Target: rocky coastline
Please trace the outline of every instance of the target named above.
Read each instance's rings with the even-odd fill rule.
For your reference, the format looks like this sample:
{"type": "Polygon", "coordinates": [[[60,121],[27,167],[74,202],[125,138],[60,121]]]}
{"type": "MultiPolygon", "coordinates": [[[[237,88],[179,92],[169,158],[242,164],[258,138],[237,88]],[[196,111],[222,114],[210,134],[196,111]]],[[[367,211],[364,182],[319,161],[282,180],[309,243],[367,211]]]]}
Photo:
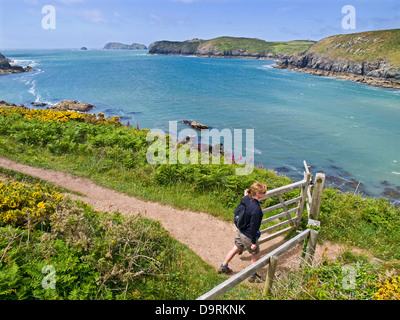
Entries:
{"type": "MultiPolygon", "coordinates": [[[[76,101],[77,100],[64,100],[59,103],[46,108],[56,111],[70,111],[83,112],[87,112],[95,108],[95,106],[88,103],[76,101]]],[[[28,109],[28,107],[23,104],[18,105],[4,101],[5,100],[0,100],[0,108],[19,108],[28,109]]],[[[46,105],[48,104],[44,103],[31,102],[32,107],[43,107],[48,106],[46,105]]]]}
{"type": "Polygon", "coordinates": [[[400,29],[391,29],[387,30],[382,30],[336,35],[324,38],[315,43],[303,52],[294,54],[290,57],[279,62],[276,67],[279,68],[305,72],[316,75],[340,78],[380,87],[400,89],[400,43],[398,40],[400,36],[400,29]]]}
{"type": "Polygon", "coordinates": [[[10,64],[11,60],[6,58],[5,56],[0,53],[0,75],[3,75],[15,73],[20,73],[32,71],[34,70],[33,68],[29,66],[25,67],[17,66],[13,66],[10,64]]]}
{"type": "Polygon", "coordinates": [[[322,54],[317,54],[312,52],[294,55],[277,63],[275,68],[288,69],[300,72],[304,72],[315,75],[345,79],[370,85],[378,87],[400,89],[400,67],[392,67],[391,64],[383,59],[371,62],[363,62],[359,63],[341,59],[334,59],[327,57],[322,54]]]}

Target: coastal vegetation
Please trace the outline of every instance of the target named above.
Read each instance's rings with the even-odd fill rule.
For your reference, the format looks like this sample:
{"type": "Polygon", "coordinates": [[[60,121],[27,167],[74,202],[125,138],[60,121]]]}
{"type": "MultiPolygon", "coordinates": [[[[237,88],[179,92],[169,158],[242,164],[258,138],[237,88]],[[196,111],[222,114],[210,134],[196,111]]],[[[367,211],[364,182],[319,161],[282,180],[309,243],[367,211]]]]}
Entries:
{"type": "Polygon", "coordinates": [[[393,88],[400,88],[400,29],[392,29],[330,36],[319,41],[304,52],[284,59],[279,65],[280,68],[286,68],[293,69],[297,71],[305,71],[313,74],[343,78],[377,86],[393,88]]]}
{"type": "MultiPolygon", "coordinates": [[[[186,247],[170,237],[159,223],[138,217],[129,217],[116,213],[100,213],[84,203],[70,200],[53,187],[3,169],[3,174],[13,181],[0,183],[0,238],[2,250],[0,254],[0,299],[194,299],[225,279],[186,247]],[[46,265],[66,266],[58,275],[56,289],[43,290],[40,282],[43,277],[41,270],[46,265]]],[[[17,108],[0,108],[0,155],[31,165],[59,170],[86,177],[103,186],[140,198],[196,211],[206,212],[227,221],[232,221],[232,213],[243,194],[243,190],[255,181],[264,181],[270,189],[290,183],[290,179],[261,168],[255,168],[249,176],[235,176],[236,163],[203,164],[149,164],[146,159],[146,152],[150,143],[146,138],[148,130],[123,126],[117,117],[61,111],[17,108]]],[[[378,264],[372,264],[369,256],[344,252],[336,262],[326,259],[316,267],[304,268],[279,278],[270,299],[390,299],[399,298],[398,278],[400,269],[400,211],[384,199],[375,199],[346,193],[327,187],[324,191],[319,218],[321,222],[320,241],[331,241],[358,248],[383,261],[378,264]],[[347,264],[358,269],[355,286],[352,290],[343,290],[342,281],[346,275],[341,268],[347,264]]],[[[229,299],[262,299],[262,287],[243,284],[223,297],[229,299]]],[[[306,219],[302,220],[300,228],[305,228],[306,219]]]]}
{"type": "MultiPolygon", "coordinates": [[[[208,290],[222,280],[214,270],[186,247],[170,237],[167,231],[162,228],[160,223],[137,216],[124,216],[117,212],[111,213],[98,212],[83,202],[71,200],[59,194],[53,186],[41,183],[30,185],[16,181],[0,182],[0,247],[2,248],[0,262],[0,299],[90,300],[95,299],[109,300],[132,299],[195,299],[203,290],[208,290]],[[45,271],[48,266],[56,268],[57,277],[52,288],[50,279],[45,271]],[[185,266],[192,263],[198,266],[189,273],[185,272],[185,266]]],[[[16,173],[7,172],[9,179],[16,173]]]]}
{"type": "Polygon", "coordinates": [[[313,53],[323,54],[330,58],[347,60],[360,63],[368,61],[370,62],[378,60],[386,60],[394,67],[400,67],[400,29],[392,29],[390,30],[381,30],[331,36],[318,41],[316,44],[309,48],[308,53],[313,53]]]}
{"type": "Polygon", "coordinates": [[[307,50],[315,42],[306,40],[281,42],[268,42],[263,40],[250,38],[224,37],[217,38],[208,40],[194,39],[181,42],[165,41],[157,41],[149,46],[149,54],[177,54],[188,55],[211,56],[238,57],[261,58],[270,58],[289,55],[307,50]]]}

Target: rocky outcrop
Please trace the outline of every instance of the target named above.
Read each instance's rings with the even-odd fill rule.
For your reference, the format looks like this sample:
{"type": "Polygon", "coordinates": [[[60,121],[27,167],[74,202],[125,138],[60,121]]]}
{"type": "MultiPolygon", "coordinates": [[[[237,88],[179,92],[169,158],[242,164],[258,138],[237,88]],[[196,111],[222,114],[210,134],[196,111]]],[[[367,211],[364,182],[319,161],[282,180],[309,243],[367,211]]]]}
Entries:
{"type": "Polygon", "coordinates": [[[197,130],[208,129],[209,129],[209,127],[203,124],[199,123],[195,121],[183,120],[182,122],[183,124],[187,124],[193,128],[197,130]]]}
{"type": "Polygon", "coordinates": [[[110,42],[105,45],[103,49],[120,50],[146,50],[147,48],[145,45],[136,43],[131,44],[131,45],[119,43],[117,42],[110,42]]]}
{"type": "Polygon", "coordinates": [[[61,111],[71,111],[86,112],[91,110],[96,107],[92,105],[87,103],[69,100],[65,100],[60,103],[52,106],[51,107],[52,110],[61,111]]]}
{"type": "Polygon", "coordinates": [[[391,88],[400,88],[400,67],[393,67],[389,62],[382,59],[371,62],[367,61],[359,63],[341,59],[334,59],[327,57],[322,54],[312,53],[304,53],[306,54],[295,55],[278,63],[276,68],[291,69],[297,71],[307,72],[311,74],[341,78],[376,86],[391,88]]]}
{"type": "Polygon", "coordinates": [[[26,106],[22,104],[18,105],[4,101],[5,100],[0,100],[0,108],[18,108],[27,109],[27,107],[26,106]]]}
{"type": "Polygon", "coordinates": [[[12,66],[9,61],[9,59],[5,58],[0,52],[0,75],[2,75],[14,73],[20,73],[32,71],[34,70],[32,67],[28,66],[24,68],[25,67],[17,66],[12,66]]]}
{"type": "Polygon", "coordinates": [[[285,68],[294,70],[307,72],[312,74],[342,78],[382,87],[396,88],[400,88],[400,44],[397,39],[400,35],[400,29],[393,29],[391,30],[383,30],[333,36],[325,38],[319,41],[303,53],[293,55],[277,64],[276,68],[285,68]]]}

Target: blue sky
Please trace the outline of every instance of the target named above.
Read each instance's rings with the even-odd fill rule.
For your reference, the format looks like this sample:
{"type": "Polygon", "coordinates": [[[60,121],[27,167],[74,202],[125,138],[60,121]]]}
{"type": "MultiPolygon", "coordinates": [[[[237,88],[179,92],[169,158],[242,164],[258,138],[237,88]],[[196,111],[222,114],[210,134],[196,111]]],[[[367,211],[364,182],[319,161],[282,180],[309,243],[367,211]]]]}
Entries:
{"type": "Polygon", "coordinates": [[[194,38],[209,39],[220,36],[239,36],[257,38],[269,41],[283,41],[303,39],[319,40],[330,35],[376,30],[400,28],[400,0],[394,0],[271,0],[43,0],[0,0],[0,48],[78,48],[84,46],[91,48],[102,48],[105,43],[113,41],[131,44],[135,42],[147,45],[158,40],[176,40],[180,41],[194,38]],[[352,5],[356,11],[356,29],[342,29],[342,20],[346,14],[341,13],[344,5],[352,5]],[[43,29],[41,20],[47,15],[41,12],[44,5],[52,5],[55,10],[55,29],[43,29]]]}

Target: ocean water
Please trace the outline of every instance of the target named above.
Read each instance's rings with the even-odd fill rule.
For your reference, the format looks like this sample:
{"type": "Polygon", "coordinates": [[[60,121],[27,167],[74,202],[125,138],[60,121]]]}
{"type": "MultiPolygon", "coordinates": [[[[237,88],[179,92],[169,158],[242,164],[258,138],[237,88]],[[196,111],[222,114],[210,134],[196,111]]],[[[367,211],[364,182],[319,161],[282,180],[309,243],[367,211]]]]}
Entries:
{"type": "MultiPolygon", "coordinates": [[[[304,159],[312,166],[312,172],[325,172],[328,184],[353,192],[357,191],[372,196],[387,196],[391,190],[391,201],[399,201],[400,183],[400,90],[378,88],[348,81],[271,68],[275,61],[147,55],[147,51],[75,50],[1,50],[3,54],[21,65],[32,65],[37,71],[0,77],[0,100],[31,106],[30,102],[43,102],[54,105],[62,100],[79,100],[93,104],[97,107],[91,112],[122,116],[125,123],[142,128],[161,129],[168,133],[169,121],[195,120],[217,129],[242,129],[245,141],[245,129],[253,129],[255,138],[254,146],[245,145],[243,153],[254,151],[254,165],[276,170],[296,180],[302,179],[304,159]]],[[[178,131],[189,127],[179,123],[178,131]]]]}

